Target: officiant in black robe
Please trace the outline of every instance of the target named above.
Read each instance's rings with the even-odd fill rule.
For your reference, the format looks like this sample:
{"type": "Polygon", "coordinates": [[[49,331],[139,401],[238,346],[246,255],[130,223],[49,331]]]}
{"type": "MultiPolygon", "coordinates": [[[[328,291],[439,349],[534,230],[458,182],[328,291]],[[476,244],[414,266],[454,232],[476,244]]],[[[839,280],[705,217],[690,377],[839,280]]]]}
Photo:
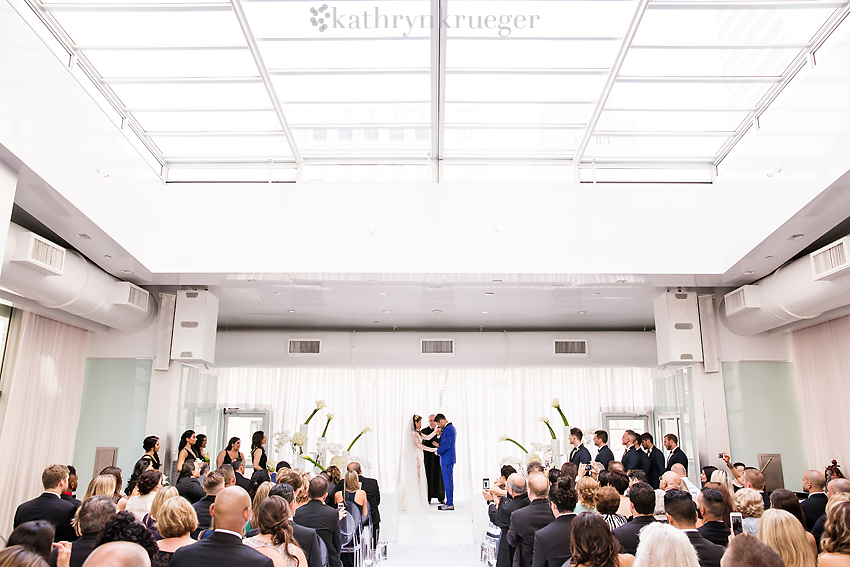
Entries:
{"type": "MultiPolygon", "coordinates": [[[[445,499],[445,492],[443,484],[442,473],[440,465],[440,458],[434,453],[427,451],[423,453],[428,489],[428,502],[435,498],[442,504],[445,499]]],[[[429,425],[421,430],[422,435],[426,437],[432,434],[438,426],[434,420],[435,415],[429,415],[429,425]]],[[[435,448],[439,447],[439,437],[436,435],[430,439],[423,439],[422,443],[427,447],[431,447],[435,448]]]]}

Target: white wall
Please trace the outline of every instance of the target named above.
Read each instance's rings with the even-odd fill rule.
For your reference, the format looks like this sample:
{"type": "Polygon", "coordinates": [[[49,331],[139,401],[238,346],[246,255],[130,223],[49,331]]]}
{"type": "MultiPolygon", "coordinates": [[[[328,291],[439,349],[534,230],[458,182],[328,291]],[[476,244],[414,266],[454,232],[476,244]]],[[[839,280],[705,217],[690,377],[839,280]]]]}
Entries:
{"type": "Polygon", "coordinates": [[[733,333],[726,328],[718,317],[718,331],[720,343],[720,357],[723,362],[758,361],[791,361],[791,333],[777,334],[762,333],[752,336],[740,336],[733,333]]]}
{"type": "Polygon", "coordinates": [[[87,358],[141,358],[148,359],[153,358],[154,346],[155,324],[138,333],[126,333],[112,329],[107,332],[90,333],[88,342],[87,358]]]}

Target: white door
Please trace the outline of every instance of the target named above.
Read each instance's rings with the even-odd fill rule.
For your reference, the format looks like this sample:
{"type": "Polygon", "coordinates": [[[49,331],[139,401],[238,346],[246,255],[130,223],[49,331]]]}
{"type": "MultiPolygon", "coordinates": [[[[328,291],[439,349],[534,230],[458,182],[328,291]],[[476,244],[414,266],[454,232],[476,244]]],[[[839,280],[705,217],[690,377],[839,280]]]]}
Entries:
{"type": "Polygon", "coordinates": [[[603,429],[607,430],[609,437],[608,446],[612,451],[616,460],[620,460],[625,451],[625,447],[622,443],[622,436],[626,430],[630,430],[634,431],[639,435],[649,430],[650,418],[649,414],[622,414],[604,413],[602,416],[603,429]]]}
{"type": "MultiPolygon", "coordinates": [[[[245,456],[246,477],[250,477],[253,473],[253,465],[250,452],[251,448],[251,440],[254,433],[258,431],[263,431],[270,442],[273,434],[268,430],[269,418],[269,413],[261,411],[250,411],[225,409],[224,414],[222,448],[226,447],[230,438],[237,437],[241,440],[241,451],[245,456]]],[[[269,443],[265,446],[267,455],[269,454],[269,443]]]]}

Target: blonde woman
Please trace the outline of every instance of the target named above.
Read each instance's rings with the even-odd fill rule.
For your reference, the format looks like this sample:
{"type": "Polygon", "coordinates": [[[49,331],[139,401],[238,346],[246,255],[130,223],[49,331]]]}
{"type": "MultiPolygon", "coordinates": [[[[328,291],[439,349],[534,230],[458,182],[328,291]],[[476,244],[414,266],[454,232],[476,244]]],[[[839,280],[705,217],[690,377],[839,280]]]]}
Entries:
{"type": "Polygon", "coordinates": [[[158,550],[152,559],[152,567],[167,567],[174,553],[180,548],[195,543],[190,535],[198,526],[198,519],[194,508],[183,497],[164,500],[157,514],[157,526],[163,539],[157,542],[158,550]]]}
{"type": "Polygon", "coordinates": [[[269,481],[265,481],[258,488],[252,502],[252,512],[251,517],[246,527],[246,534],[250,531],[257,529],[258,523],[258,517],[260,506],[264,500],[265,500],[269,497],[269,493],[274,484],[269,481]]]}
{"type": "Polygon", "coordinates": [[[752,536],[758,536],[760,519],[764,512],[764,502],[760,493],[751,488],[746,488],[738,491],[734,496],[736,510],[742,514],[744,532],[752,536]]]}
{"type": "Polygon", "coordinates": [[[586,511],[592,512],[596,512],[596,506],[597,492],[600,486],[598,482],[589,476],[583,476],[578,481],[576,485],[576,490],[578,494],[578,503],[575,509],[575,513],[579,514],[586,511]]]}
{"type": "Polygon", "coordinates": [[[344,486],[343,491],[335,493],[335,500],[337,504],[344,502],[352,502],[357,505],[361,512],[361,516],[365,518],[369,512],[366,494],[360,487],[359,476],[355,471],[349,471],[345,474],[344,481],[344,486]]]}
{"type": "Polygon", "coordinates": [[[82,500],[83,502],[92,496],[101,495],[113,496],[116,491],[117,483],[115,476],[108,474],[103,474],[92,479],[89,483],[82,500]]]}
{"type": "Polygon", "coordinates": [[[172,498],[179,497],[179,494],[176,488],[172,486],[168,486],[160,489],[156,494],[151,505],[149,513],[144,516],[142,523],[148,528],[155,540],[162,539],[157,527],[158,515],[163,506],[164,502],[172,498]]]}
{"type": "Polygon", "coordinates": [[[838,500],[827,505],[827,518],[821,540],[821,545],[824,551],[818,558],[818,567],[845,567],[850,566],[850,502],[838,500]]]}
{"type": "Polygon", "coordinates": [[[309,474],[299,469],[293,469],[293,472],[298,476],[300,483],[299,488],[296,490],[295,495],[296,508],[300,507],[305,504],[310,500],[308,493],[309,486],[311,479],[309,474]]]}
{"type": "Polygon", "coordinates": [[[782,558],[786,567],[816,567],[816,557],[808,543],[805,530],[798,520],[789,512],[779,509],[767,509],[762,515],[758,532],[758,539],[777,552],[782,558]]]}
{"type": "Polygon", "coordinates": [[[640,532],[640,540],[635,557],[633,567],[699,567],[699,560],[694,548],[685,532],[663,523],[652,523],[643,528],[640,532]]]}
{"type": "Polygon", "coordinates": [[[723,470],[717,469],[712,474],[710,480],[712,482],[716,482],[724,485],[729,495],[735,494],[735,488],[732,482],[732,475],[723,470]]]}

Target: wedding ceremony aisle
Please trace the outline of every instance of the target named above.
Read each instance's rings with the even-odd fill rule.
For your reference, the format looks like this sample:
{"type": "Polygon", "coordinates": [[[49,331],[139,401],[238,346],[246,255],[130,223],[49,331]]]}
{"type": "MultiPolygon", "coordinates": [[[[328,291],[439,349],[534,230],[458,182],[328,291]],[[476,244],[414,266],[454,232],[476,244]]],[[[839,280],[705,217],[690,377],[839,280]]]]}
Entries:
{"type": "Polygon", "coordinates": [[[452,511],[438,511],[436,503],[431,505],[429,512],[424,515],[409,516],[404,512],[399,512],[398,523],[397,541],[390,541],[388,548],[388,561],[383,564],[387,567],[424,566],[458,567],[478,564],[480,547],[475,544],[473,521],[473,507],[471,502],[456,502],[456,509],[452,511]]]}

